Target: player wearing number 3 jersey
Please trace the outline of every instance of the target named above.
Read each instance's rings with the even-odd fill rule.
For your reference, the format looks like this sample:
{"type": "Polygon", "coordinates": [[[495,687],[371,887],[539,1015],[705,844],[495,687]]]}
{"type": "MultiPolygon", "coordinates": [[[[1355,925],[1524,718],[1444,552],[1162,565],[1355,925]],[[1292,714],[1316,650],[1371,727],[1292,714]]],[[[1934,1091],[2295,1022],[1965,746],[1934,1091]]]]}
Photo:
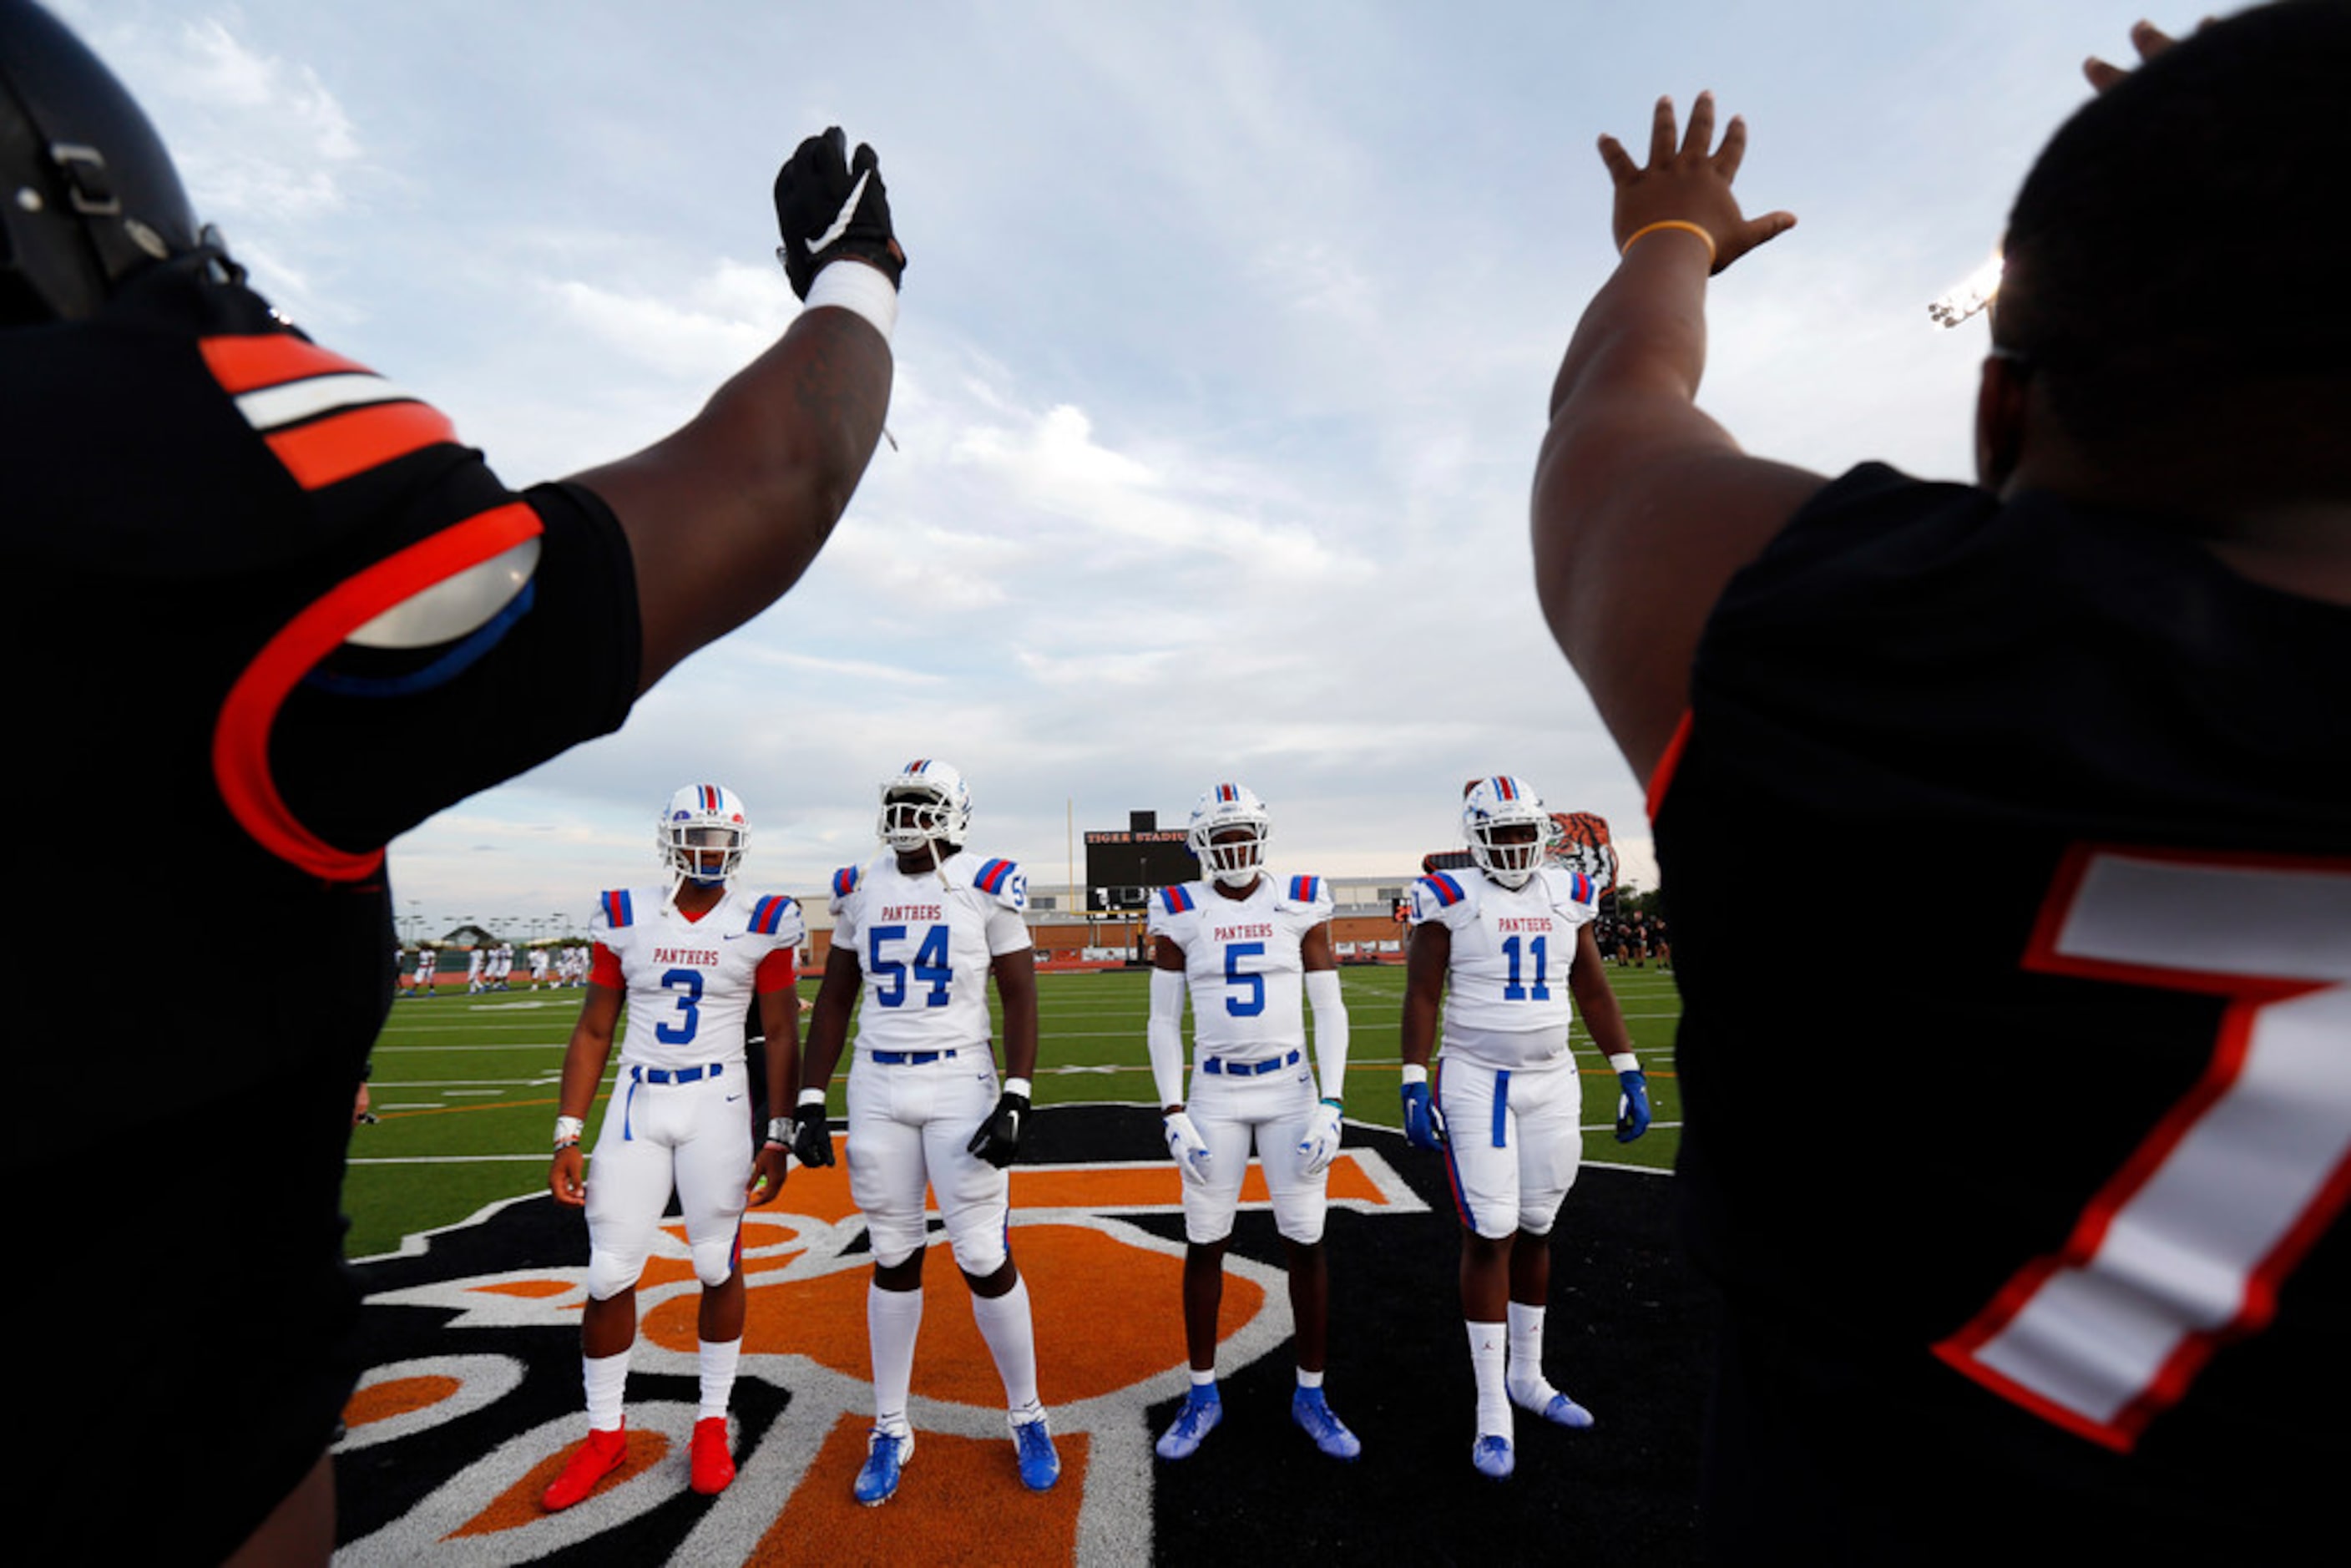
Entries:
{"type": "Polygon", "coordinates": [[[726,1420],[746,1313],[737,1232],[746,1204],[771,1201],[785,1181],[788,1144],[774,1133],[754,1162],[744,1047],[746,1014],[756,993],[765,1032],[770,1106],[789,1104],[798,1068],[794,953],[806,934],[798,906],[788,896],[737,894],[730,888],[749,833],[739,800],[716,785],[692,785],[677,791],[657,824],[657,845],[674,877],[669,886],[604,892],[591,924],[595,943],[588,996],[566,1054],[550,1186],[559,1203],[585,1208],[591,1249],[581,1333],[590,1435],[542,1498],[550,1511],[578,1504],[624,1458],[623,1392],[636,1324],[634,1291],[674,1185],[702,1292],[699,1319],[700,1406],[691,1448],[692,1487],[707,1494],[724,1490],[735,1475],[726,1420]],[[584,1187],[578,1143],[607,1061],[623,994],[629,1009],[620,1069],[584,1187]]]}
{"type": "Polygon", "coordinates": [[[1583,873],[1545,863],[1554,824],[1531,787],[1509,775],[1473,781],[1463,800],[1463,826],[1479,873],[1427,875],[1413,887],[1402,1047],[1406,1134],[1417,1147],[1443,1147],[1464,1241],[1459,1281],[1479,1399],[1472,1463],[1483,1475],[1504,1479],[1514,1470],[1513,1404],[1561,1427],[1589,1427],[1593,1416],[1547,1382],[1541,1363],[1549,1291],[1550,1232],[1582,1160],[1581,1084],[1570,1047],[1571,998],[1622,1082],[1618,1140],[1639,1138],[1650,1120],[1645,1084],[1593,936],[1600,888],[1583,873]],[[1443,1060],[1433,1087],[1426,1070],[1437,1036],[1438,998],[1443,996],[1443,1060]]]}
{"type": "Polygon", "coordinates": [[[1037,1047],[1036,991],[1024,875],[1013,862],[965,852],[971,801],[959,773],[946,763],[919,758],[883,784],[880,835],[892,852],[835,874],[831,906],[835,921],[823,983],[813,1012],[795,1147],[804,1164],[832,1163],[824,1092],[857,1012],[856,1056],[849,1076],[847,1150],[852,1194],[865,1218],[875,1266],[867,1301],[876,1416],[854,1496],[869,1507],[889,1500],[915,1446],[908,1409],[914,1348],[922,1317],[926,1186],[935,1194],[956,1262],[970,1285],[975,1319],[1003,1380],[1020,1479],[1034,1490],[1052,1487],[1061,1473],[1039,1392],[1029,1294],[1009,1251],[1008,1175],[1027,1123],[1037,1047]],[[1006,1078],[998,1090],[985,989],[992,977],[1003,1007],[1006,1078]]]}

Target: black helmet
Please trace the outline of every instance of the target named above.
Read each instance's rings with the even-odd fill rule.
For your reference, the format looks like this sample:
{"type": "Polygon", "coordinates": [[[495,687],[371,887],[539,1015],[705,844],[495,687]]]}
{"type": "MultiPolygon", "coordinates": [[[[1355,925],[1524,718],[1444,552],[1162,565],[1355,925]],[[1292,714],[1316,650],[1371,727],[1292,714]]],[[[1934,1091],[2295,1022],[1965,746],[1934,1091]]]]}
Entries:
{"type": "Polygon", "coordinates": [[[186,195],[162,139],[120,82],[72,32],[31,0],[0,0],[0,324],[87,317],[98,310],[130,275],[160,260],[194,251],[202,242],[186,195]]]}

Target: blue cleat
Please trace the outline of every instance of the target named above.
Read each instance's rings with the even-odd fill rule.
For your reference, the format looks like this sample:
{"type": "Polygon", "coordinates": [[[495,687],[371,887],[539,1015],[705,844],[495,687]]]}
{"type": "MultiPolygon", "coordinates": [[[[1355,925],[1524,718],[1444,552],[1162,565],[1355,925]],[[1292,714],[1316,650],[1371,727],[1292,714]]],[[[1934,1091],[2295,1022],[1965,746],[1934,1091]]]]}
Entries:
{"type": "Polygon", "coordinates": [[[1473,1448],[1473,1465],[1480,1474],[1498,1480],[1509,1479],[1514,1470],[1514,1454],[1510,1437],[1493,1435],[1479,1435],[1473,1448]]]}
{"type": "Polygon", "coordinates": [[[861,1505],[873,1507],[891,1500],[898,1487],[903,1468],[913,1453],[915,1442],[911,1435],[896,1436],[877,1426],[871,1433],[869,1455],[855,1481],[854,1497],[861,1505]]]}
{"type": "Polygon", "coordinates": [[[1221,1399],[1215,1384],[1191,1385],[1186,1401],[1172,1425],[1155,1443],[1155,1451],[1162,1459],[1179,1460],[1192,1456],[1221,1418],[1221,1399]]]}
{"type": "Polygon", "coordinates": [[[1521,1398],[1512,1395],[1513,1403],[1535,1414],[1547,1422],[1568,1428],[1580,1429],[1591,1427],[1595,1422],[1592,1414],[1562,1393],[1551,1389],[1547,1395],[1540,1393],[1531,1398],[1521,1398]]]}
{"type": "Polygon", "coordinates": [[[1020,1479],[1029,1490],[1040,1491],[1051,1489],[1061,1477],[1061,1464],[1050,1437],[1046,1420],[1041,1416],[1035,1420],[1015,1424],[1012,1429],[1020,1479]]]}
{"type": "Polygon", "coordinates": [[[1293,1421],[1311,1437],[1322,1454],[1342,1460],[1353,1460],[1361,1455],[1361,1443],[1329,1407],[1322,1388],[1298,1387],[1294,1392],[1291,1411],[1293,1421]]]}

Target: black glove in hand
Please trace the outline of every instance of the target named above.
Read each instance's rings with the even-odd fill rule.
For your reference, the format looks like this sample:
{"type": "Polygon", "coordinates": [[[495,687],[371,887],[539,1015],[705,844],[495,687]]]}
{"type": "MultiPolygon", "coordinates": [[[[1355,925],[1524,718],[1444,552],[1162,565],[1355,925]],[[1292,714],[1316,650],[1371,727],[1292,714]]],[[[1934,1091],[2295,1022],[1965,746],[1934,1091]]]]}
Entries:
{"type": "Polygon", "coordinates": [[[842,130],[835,126],[803,141],[778,173],[773,195],[783,243],[778,251],[793,291],[804,300],[819,271],[829,263],[848,256],[873,265],[897,287],[906,264],[904,254],[893,235],[886,192],[872,148],[861,142],[850,159],[842,130]]]}
{"type": "Polygon", "coordinates": [[[792,1149],[794,1155],[804,1167],[827,1167],[835,1164],[826,1110],[820,1104],[803,1107],[794,1124],[792,1149]]]}
{"type": "Polygon", "coordinates": [[[1008,1166],[1017,1158],[1020,1136],[1031,1106],[1028,1096],[1008,1092],[1002,1093],[993,1113],[983,1122],[967,1145],[967,1151],[999,1170],[1008,1166]]]}

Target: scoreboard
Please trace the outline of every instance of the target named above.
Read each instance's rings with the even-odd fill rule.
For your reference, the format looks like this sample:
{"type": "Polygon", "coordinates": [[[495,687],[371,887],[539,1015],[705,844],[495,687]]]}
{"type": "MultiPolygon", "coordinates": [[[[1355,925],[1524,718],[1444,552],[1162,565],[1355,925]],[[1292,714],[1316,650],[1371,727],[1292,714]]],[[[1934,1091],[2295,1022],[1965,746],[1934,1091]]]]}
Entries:
{"type": "Polygon", "coordinates": [[[1185,831],[1139,827],[1124,831],[1086,831],[1084,838],[1087,909],[1102,912],[1143,909],[1155,888],[1192,880],[1198,875],[1197,862],[1188,848],[1185,831]]]}

